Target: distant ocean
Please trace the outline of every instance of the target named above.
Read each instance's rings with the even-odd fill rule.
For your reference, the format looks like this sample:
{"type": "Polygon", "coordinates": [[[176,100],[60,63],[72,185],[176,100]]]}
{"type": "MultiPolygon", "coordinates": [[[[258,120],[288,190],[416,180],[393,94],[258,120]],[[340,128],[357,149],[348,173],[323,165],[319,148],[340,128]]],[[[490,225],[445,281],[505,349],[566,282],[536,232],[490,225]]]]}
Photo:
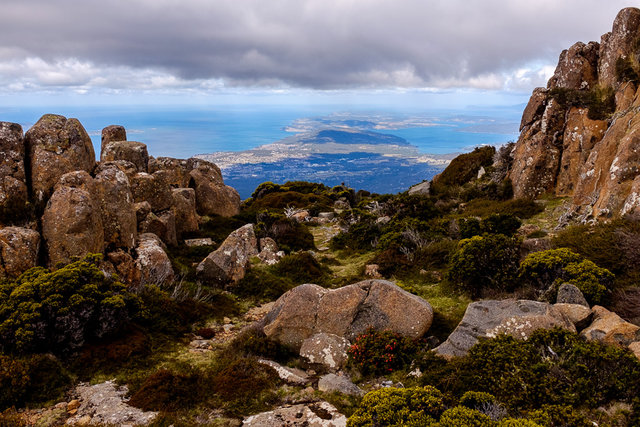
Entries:
{"type": "MultiPolygon", "coordinates": [[[[234,105],[229,107],[169,106],[49,107],[24,107],[16,108],[0,107],[0,120],[20,123],[26,131],[43,113],[55,113],[78,118],[90,135],[97,151],[99,153],[101,128],[113,124],[123,125],[127,129],[128,139],[145,143],[151,155],[187,158],[194,155],[223,151],[242,151],[275,142],[292,134],[283,129],[299,119],[312,118],[347,112],[363,116],[389,113],[378,109],[370,111],[337,105],[327,105],[306,107],[296,106],[240,106],[234,105]]],[[[516,139],[520,117],[523,106],[518,105],[510,107],[454,110],[399,110],[396,105],[391,113],[397,116],[408,115],[418,115],[429,118],[431,125],[377,131],[399,136],[418,147],[420,152],[438,154],[467,151],[475,146],[485,144],[500,144],[516,139]]]]}

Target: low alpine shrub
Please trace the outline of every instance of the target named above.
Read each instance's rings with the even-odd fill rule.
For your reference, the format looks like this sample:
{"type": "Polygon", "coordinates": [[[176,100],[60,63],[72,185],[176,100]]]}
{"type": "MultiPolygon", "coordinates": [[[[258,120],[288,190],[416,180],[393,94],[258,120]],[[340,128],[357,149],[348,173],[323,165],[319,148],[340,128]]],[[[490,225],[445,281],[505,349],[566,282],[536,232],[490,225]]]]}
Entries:
{"type": "Polygon", "coordinates": [[[374,374],[388,374],[396,370],[409,366],[415,355],[421,347],[419,340],[414,340],[401,336],[400,334],[389,331],[378,331],[370,327],[365,333],[357,336],[354,343],[348,350],[349,363],[365,375],[374,374]]]}

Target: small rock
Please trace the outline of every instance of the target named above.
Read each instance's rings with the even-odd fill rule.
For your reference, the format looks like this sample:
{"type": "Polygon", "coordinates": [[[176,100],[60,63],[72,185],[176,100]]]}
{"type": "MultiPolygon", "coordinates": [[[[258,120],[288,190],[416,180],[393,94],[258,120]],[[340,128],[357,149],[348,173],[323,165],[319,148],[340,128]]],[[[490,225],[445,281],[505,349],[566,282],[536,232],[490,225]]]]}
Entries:
{"type": "Polygon", "coordinates": [[[303,222],[308,221],[311,217],[309,212],[305,210],[304,210],[297,212],[292,215],[292,218],[298,222],[303,222]]]}
{"type": "Polygon", "coordinates": [[[429,181],[425,181],[423,182],[415,185],[409,188],[408,193],[410,195],[418,194],[421,195],[429,195],[430,191],[430,183],[429,181]]]}
{"type": "Polygon", "coordinates": [[[273,361],[268,360],[264,359],[259,359],[258,362],[274,369],[282,380],[290,384],[297,385],[304,385],[309,382],[309,378],[307,374],[303,371],[299,369],[286,367],[279,364],[273,361]]]}
{"type": "Polygon", "coordinates": [[[335,218],[335,213],[333,212],[321,212],[318,214],[318,218],[327,220],[331,220],[335,218]]]}
{"type": "Polygon", "coordinates": [[[85,426],[90,424],[92,420],[92,418],[90,415],[86,415],[80,418],[79,418],[75,424],[82,426],[85,426]]]}
{"type": "Polygon", "coordinates": [[[554,308],[558,310],[568,318],[575,326],[578,331],[583,329],[588,326],[591,320],[592,316],[592,311],[587,307],[583,305],[577,304],[558,303],[554,305],[554,308]]]}
{"type": "Polygon", "coordinates": [[[365,266],[365,276],[376,279],[381,278],[382,278],[382,276],[379,272],[379,265],[377,264],[369,264],[365,266]]]}
{"type": "Polygon", "coordinates": [[[284,406],[271,411],[262,413],[245,418],[242,425],[246,427],[281,427],[285,426],[290,427],[346,427],[347,423],[347,418],[342,414],[340,414],[336,408],[327,402],[322,401],[314,403],[301,404],[290,406],[284,406]]]}
{"type": "Polygon", "coordinates": [[[359,396],[365,393],[349,379],[345,376],[330,373],[321,377],[318,383],[318,390],[325,392],[337,392],[348,395],[359,396]]]}
{"type": "Polygon", "coordinates": [[[79,400],[75,399],[73,399],[67,404],[66,409],[69,411],[76,409],[80,406],[80,404],[79,400]]]}
{"type": "Polygon", "coordinates": [[[640,359],[640,341],[636,341],[636,342],[631,343],[628,348],[633,352],[638,359],[640,359]]]}
{"type": "Polygon", "coordinates": [[[214,245],[214,241],[210,238],[197,238],[193,239],[190,239],[184,240],[185,245],[189,247],[200,246],[212,246],[214,245]]]}
{"type": "Polygon", "coordinates": [[[589,308],[589,305],[585,298],[583,294],[575,285],[568,283],[564,283],[559,287],[556,299],[556,303],[578,304],[589,308]]]}

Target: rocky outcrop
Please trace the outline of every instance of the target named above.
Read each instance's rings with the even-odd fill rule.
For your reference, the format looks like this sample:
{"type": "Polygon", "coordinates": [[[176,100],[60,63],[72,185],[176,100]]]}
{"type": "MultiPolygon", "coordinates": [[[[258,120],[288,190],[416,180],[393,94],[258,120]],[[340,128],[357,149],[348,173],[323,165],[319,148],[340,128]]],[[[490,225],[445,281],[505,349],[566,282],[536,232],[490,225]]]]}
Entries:
{"type": "Polygon", "coordinates": [[[136,203],[145,201],[150,204],[152,211],[157,212],[170,209],[173,203],[173,198],[170,187],[163,177],[157,173],[151,174],[144,172],[140,172],[133,177],[131,183],[131,188],[134,199],[136,203]]]}
{"type": "Polygon", "coordinates": [[[284,426],[293,427],[346,427],[347,423],[347,419],[345,415],[340,414],[336,408],[327,402],[320,402],[284,406],[271,411],[265,412],[245,418],[242,424],[245,427],[280,427],[284,426]]]}
{"type": "Polygon", "coordinates": [[[189,187],[194,188],[196,195],[198,213],[201,215],[211,215],[232,216],[238,214],[241,200],[239,195],[236,190],[224,184],[220,170],[215,164],[203,160],[195,159],[192,164],[193,168],[189,173],[189,187]]]}
{"type": "Polygon", "coordinates": [[[534,330],[542,328],[547,329],[558,327],[575,332],[576,328],[561,312],[552,305],[547,303],[527,300],[486,300],[470,303],[461,321],[445,342],[435,349],[436,353],[446,357],[461,356],[465,355],[471,347],[477,343],[478,338],[485,337],[491,338],[501,334],[507,334],[519,339],[527,339],[534,330]]]}
{"type": "Polygon", "coordinates": [[[150,233],[154,234],[167,245],[172,246],[177,246],[176,220],[172,211],[165,211],[164,212],[156,214],[150,211],[145,218],[139,223],[138,227],[139,233],[150,233]]]}
{"type": "Polygon", "coordinates": [[[25,158],[25,149],[22,128],[19,124],[4,122],[0,122],[0,223],[8,223],[21,217],[25,218],[25,211],[28,200],[28,193],[24,162],[25,158]]]}
{"type": "Polygon", "coordinates": [[[198,216],[196,210],[196,198],[195,191],[190,188],[176,188],[171,190],[173,199],[172,210],[175,217],[176,227],[176,232],[179,237],[186,233],[193,232],[198,230],[198,216]]]}
{"type": "Polygon", "coordinates": [[[102,160],[103,153],[107,144],[108,144],[112,141],[127,141],[126,131],[124,127],[119,125],[111,125],[104,128],[101,133],[101,150],[100,157],[102,160]]]}
{"type": "Polygon", "coordinates": [[[67,264],[75,257],[81,257],[89,253],[103,253],[105,245],[104,232],[100,205],[95,196],[95,183],[89,174],[83,171],[69,173],[62,176],[46,206],[42,220],[42,234],[50,266],[54,267],[59,263],[67,264]]]}
{"type": "Polygon", "coordinates": [[[33,230],[19,227],[7,227],[0,229],[0,277],[15,278],[28,269],[36,266],[38,260],[40,245],[40,237],[39,233],[33,230]]]}
{"type": "Polygon", "coordinates": [[[305,340],[319,333],[333,334],[351,340],[371,327],[377,330],[390,330],[405,336],[414,338],[421,337],[429,328],[433,319],[433,310],[428,302],[403,290],[391,282],[380,280],[368,280],[333,290],[329,290],[313,284],[304,284],[289,291],[280,297],[265,318],[263,330],[269,338],[298,351],[305,340]]]}
{"type": "Polygon", "coordinates": [[[76,119],[69,119],[58,115],[48,114],[41,117],[36,124],[25,133],[25,141],[28,164],[26,169],[30,171],[29,183],[30,181],[32,198],[38,207],[42,208],[53,192],[54,187],[61,176],[67,173],[80,170],[91,173],[95,166],[95,155],[91,139],[80,122],[76,119]]]}
{"type": "Polygon", "coordinates": [[[592,310],[594,316],[593,321],[589,327],[582,331],[581,335],[590,340],[596,340],[615,345],[626,347],[630,344],[636,341],[640,341],[640,327],[625,321],[615,313],[608,310],[600,306],[594,306],[592,310]]]}
{"type": "Polygon", "coordinates": [[[600,43],[577,43],[569,49],[562,52],[555,73],[548,83],[547,89],[539,88],[535,90],[522,116],[520,137],[513,152],[513,162],[509,175],[513,183],[514,196],[533,198],[544,192],[552,192],[559,196],[572,197],[572,215],[581,221],[619,216],[640,211],[640,97],[632,75],[640,66],[637,56],[633,54],[640,39],[640,8],[626,8],[619,13],[614,22],[612,31],[602,36],[600,43]]]}
{"type": "Polygon", "coordinates": [[[231,233],[223,242],[218,249],[212,252],[197,266],[196,271],[199,279],[218,286],[223,286],[233,284],[243,278],[250,265],[251,257],[258,255],[258,243],[255,234],[253,224],[248,224],[231,233]]]}

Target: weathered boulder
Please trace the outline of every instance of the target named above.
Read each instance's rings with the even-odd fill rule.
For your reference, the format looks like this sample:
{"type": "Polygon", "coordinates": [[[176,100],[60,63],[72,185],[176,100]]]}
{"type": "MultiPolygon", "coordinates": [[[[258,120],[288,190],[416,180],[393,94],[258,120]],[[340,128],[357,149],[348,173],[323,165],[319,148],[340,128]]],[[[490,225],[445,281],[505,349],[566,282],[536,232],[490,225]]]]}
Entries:
{"type": "Polygon", "coordinates": [[[616,61],[620,58],[628,58],[635,48],[634,43],[640,31],[640,9],[630,7],[621,10],[616,17],[614,21],[612,31],[603,35],[600,44],[598,70],[598,77],[599,83],[603,86],[614,87],[617,81],[616,72],[616,61]]]}
{"type": "Polygon", "coordinates": [[[170,186],[164,179],[162,175],[150,174],[143,172],[135,174],[131,181],[131,188],[134,199],[136,203],[146,201],[150,204],[152,211],[157,212],[170,209],[173,203],[173,198],[170,186]]]}
{"type": "Polygon", "coordinates": [[[336,392],[348,395],[357,396],[361,396],[365,393],[347,377],[343,375],[338,375],[331,373],[321,376],[318,382],[318,388],[320,391],[329,393],[336,392]]]}
{"type": "Polygon", "coordinates": [[[196,200],[195,191],[190,188],[173,188],[172,193],[173,201],[172,210],[175,217],[176,233],[179,237],[186,233],[193,232],[198,230],[198,216],[196,210],[196,200]]]}
{"type": "Polygon", "coordinates": [[[562,283],[558,289],[556,300],[557,303],[576,304],[584,306],[589,308],[589,305],[580,289],[574,285],[569,283],[562,283]]]}
{"type": "Polygon", "coordinates": [[[258,243],[254,231],[253,224],[248,224],[231,233],[222,243],[218,249],[212,252],[197,266],[196,272],[201,281],[202,280],[221,286],[233,284],[243,278],[250,265],[250,258],[258,255],[258,243]]]}
{"type": "Polygon", "coordinates": [[[85,383],[81,383],[75,388],[74,393],[79,402],[76,414],[67,420],[67,424],[74,425],[98,424],[103,425],[149,425],[156,417],[158,412],[145,412],[126,403],[126,397],[128,390],[126,386],[119,386],[110,380],[103,383],[92,385],[85,383]]]}
{"type": "Polygon", "coordinates": [[[137,254],[136,265],[141,274],[140,284],[160,284],[174,281],[174,272],[172,268],[171,263],[163,247],[163,243],[156,235],[149,233],[144,233],[139,236],[139,243],[136,249],[137,254]]]}
{"type": "Polygon", "coordinates": [[[133,198],[128,178],[116,165],[106,163],[98,166],[95,177],[96,187],[95,197],[101,208],[105,242],[107,246],[112,245],[116,247],[133,248],[137,237],[137,221],[133,198]]]}
{"type": "Polygon", "coordinates": [[[462,356],[482,337],[494,337],[502,333],[514,336],[519,339],[526,339],[535,330],[540,328],[549,329],[555,327],[560,327],[575,332],[575,327],[561,312],[548,303],[525,300],[486,300],[470,303],[461,321],[446,341],[435,349],[437,353],[445,357],[462,356]]]}
{"type": "Polygon", "coordinates": [[[549,80],[548,85],[549,89],[558,88],[578,90],[593,88],[598,82],[598,62],[600,45],[596,42],[591,42],[585,45],[583,42],[577,42],[567,50],[562,51],[554,74],[549,80]]]}
{"type": "Polygon", "coordinates": [[[136,215],[136,219],[138,223],[140,223],[146,219],[147,217],[151,212],[151,206],[148,201],[144,201],[140,202],[134,203],[134,208],[136,215]]]}
{"type": "Polygon", "coordinates": [[[247,427],[280,427],[284,426],[291,427],[346,427],[347,423],[347,419],[345,415],[340,414],[336,408],[327,402],[322,401],[320,402],[283,406],[272,411],[265,412],[245,418],[243,422],[242,426],[247,427]]]}
{"type": "Polygon", "coordinates": [[[284,252],[280,251],[276,242],[271,238],[267,237],[265,238],[261,238],[259,242],[260,244],[260,252],[258,256],[262,262],[268,265],[273,265],[280,261],[280,259],[284,256],[284,252]]]}
{"type": "Polygon", "coordinates": [[[430,191],[430,182],[428,181],[424,181],[424,182],[414,185],[408,189],[408,194],[412,195],[416,194],[421,195],[429,195],[430,191]]]}
{"type": "Polygon", "coordinates": [[[190,178],[189,173],[193,168],[194,161],[191,159],[186,160],[167,157],[158,157],[156,158],[150,158],[148,168],[149,173],[152,173],[160,171],[165,171],[167,174],[167,181],[173,188],[179,188],[188,187],[190,178]]]}
{"type": "Polygon", "coordinates": [[[595,340],[611,344],[619,345],[625,347],[635,341],[640,341],[640,327],[631,323],[625,321],[615,313],[608,310],[600,306],[595,306],[592,308],[593,314],[593,321],[590,326],[583,330],[581,335],[590,340],[595,340]]]}
{"type": "Polygon", "coordinates": [[[547,102],[547,96],[548,90],[545,88],[535,88],[523,113],[519,130],[522,131],[525,127],[530,125],[534,122],[539,120],[544,112],[547,102]]]}
{"type": "Polygon", "coordinates": [[[81,257],[89,253],[102,253],[104,249],[104,232],[100,204],[95,198],[95,182],[88,173],[81,171],[67,173],[62,176],[46,206],[42,219],[42,234],[50,266],[54,267],[59,263],[67,264],[76,256],[81,257]]]}
{"type": "Polygon", "coordinates": [[[133,141],[119,141],[115,140],[107,143],[103,148],[101,155],[101,161],[113,161],[124,160],[130,162],[135,165],[138,172],[147,172],[148,168],[149,158],[146,145],[142,143],[133,141]]]}
{"type": "Polygon", "coordinates": [[[328,290],[314,284],[304,284],[289,291],[280,297],[264,320],[264,332],[271,339],[299,351],[305,339],[319,333],[333,334],[351,340],[371,327],[377,330],[390,330],[406,336],[414,338],[422,336],[430,327],[433,317],[433,310],[428,302],[403,290],[391,282],[380,280],[368,280],[334,290],[328,290]]]}
{"type": "Polygon", "coordinates": [[[25,133],[25,141],[28,164],[25,169],[30,171],[30,179],[32,196],[38,208],[42,208],[53,192],[53,188],[61,176],[72,171],[82,170],[91,173],[95,165],[95,155],[91,139],[81,124],[77,119],[70,119],[57,115],[48,114],[41,117],[36,124],[25,133]]]}
{"type": "Polygon", "coordinates": [[[25,217],[26,205],[28,201],[28,191],[26,182],[25,165],[25,149],[22,128],[19,124],[6,122],[0,122],[0,222],[5,224],[10,223],[25,217]]]}
{"type": "Polygon", "coordinates": [[[308,338],[303,341],[300,350],[300,356],[312,365],[319,365],[328,370],[334,372],[343,368],[346,366],[348,356],[347,352],[350,346],[350,342],[344,338],[333,334],[319,333],[308,338]]]}
{"type": "Polygon", "coordinates": [[[239,213],[241,199],[236,190],[224,184],[220,170],[215,164],[197,159],[189,159],[193,168],[189,173],[189,187],[194,188],[196,193],[197,208],[199,215],[211,215],[232,216],[239,213]]]}
{"type": "Polygon", "coordinates": [[[154,234],[167,245],[172,246],[177,246],[176,220],[173,211],[163,211],[165,212],[158,213],[150,212],[143,221],[138,224],[138,229],[140,233],[150,233],[154,234]]]}
{"type": "Polygon", "coordinates": [[[127,141],[126,131],[124,127],[119,125],[111,125],[102,129],[101,136],[101,150],[100,157],[102,160],[103,153],[107,144],[112,141],[127,141]]]}
{"type": "Polygon", "coordinates": [[[587,327],[590,323],[592,318],[592,311],[589,307],[580,304],[560,303],[555,303],[554,308],[560,312],[575,326],[577,331],[580,331],[587,327]]]}
{"type": "Polygon", "coordinates": [[[15,278],[30,268],[35,267],[37,264],[40,246],[40,237],[39,233],[33,230],[19,227],[8,227],[0,229],[0,277],[4,277],[15,278]]]}

